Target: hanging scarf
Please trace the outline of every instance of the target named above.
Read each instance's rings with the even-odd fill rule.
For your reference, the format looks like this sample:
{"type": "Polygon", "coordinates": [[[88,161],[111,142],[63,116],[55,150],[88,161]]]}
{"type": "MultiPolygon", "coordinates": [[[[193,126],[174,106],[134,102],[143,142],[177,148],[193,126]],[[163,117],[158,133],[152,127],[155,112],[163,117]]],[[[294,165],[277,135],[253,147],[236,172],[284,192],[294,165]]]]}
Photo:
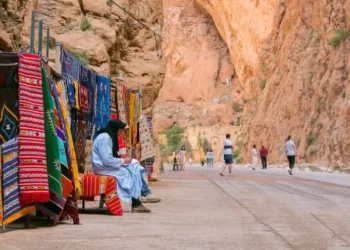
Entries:
{"type": "Polygon", "coordinates": [[[24,54],[19,56],[19,68],[18,72],[19,78],[19,112],[20,116],[19,127],[20,131],[19,140],[19,177],[20,197],[21,205],[37,202],[47,202],[50,196],[49,191],[48,174],[46,164],[45,126],[44,125],[44,112],[42,92],[42,77],[40,57],[38,55],[24,54]]]}
{"type": "MultiPolygon", "coordinates": [[[[70,127],[70,123],[67,116],[67,109],[66,102],[64,102],[64,91],[62,86],[63,85],[58,83],[56,85],[59,96],[60,107],[62,107],[61,112],[62,110],[62,122],[63,120],[62,126],[66,132],[66,137],[68,142],[68,146],[69,150],[67,148],[68,154],[69,152],[70,159],[69,163],[72,170],[72,174],[74,182],[74,186],[77,191],[78,198],[82,193],[81,188],[81,184],[80,186],[78,167],[73,140],[70,127]]],[[[67,176],[69,172],[69,170],[68,169],[67,172],[67,176]]]]}
{"type": "Polygon", "coordinates": [[[5,142],[15,137],[18,133],[18,72],[18,56],[14,54],[6,54],[0,53],[0,144],[5,142]]]}

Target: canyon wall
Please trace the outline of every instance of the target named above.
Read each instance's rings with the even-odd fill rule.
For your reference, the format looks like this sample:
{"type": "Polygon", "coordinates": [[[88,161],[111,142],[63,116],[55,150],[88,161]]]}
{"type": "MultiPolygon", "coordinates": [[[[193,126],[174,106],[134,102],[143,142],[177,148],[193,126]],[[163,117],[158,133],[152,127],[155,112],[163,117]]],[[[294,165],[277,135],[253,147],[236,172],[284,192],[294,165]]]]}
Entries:
{"type": "Polygon", "coordinates": [[[348,168],[350,161],[350,86],[348,76],[350,72],[349,34],[350,24],[350,1],[334,0],[325,1],[315,0],[257,1],[237,0],[196,0],[212,17],[219,32],[228,46],[238,80],[245,92],[244,98],[245,106],[242,121],[243,127],[238,145],[241,149],[241,154],[244,161],[249,161],[251,144],[266,145],[270,150],[270,162],[275,163],[285,161],[284,150],[284,140],[290,133],[296,142],[298,162],[314,162],[337,168],[348,168]]]}

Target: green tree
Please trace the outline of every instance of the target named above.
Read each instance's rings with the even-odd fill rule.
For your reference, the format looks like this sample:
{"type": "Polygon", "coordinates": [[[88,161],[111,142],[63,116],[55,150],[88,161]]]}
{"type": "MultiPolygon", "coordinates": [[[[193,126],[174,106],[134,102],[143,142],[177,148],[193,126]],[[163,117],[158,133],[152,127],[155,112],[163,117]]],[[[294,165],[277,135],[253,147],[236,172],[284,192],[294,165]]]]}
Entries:
{"type": "Polygon", "coordinates": [[[179,127],[179,126],[176,125],[171,128],[165,131],[167,142],[167,151],[168,155],[172,154],[174,152],[178,151],[181,146],[182,142],[183,135],[184,129],[179,127]]]}
{"type": "Polygon", "coordinates": [[[208,149],[210,149],[210,144],[207,138],[204,138],[203,141],[202,150],[204,151],[208,149]]]}

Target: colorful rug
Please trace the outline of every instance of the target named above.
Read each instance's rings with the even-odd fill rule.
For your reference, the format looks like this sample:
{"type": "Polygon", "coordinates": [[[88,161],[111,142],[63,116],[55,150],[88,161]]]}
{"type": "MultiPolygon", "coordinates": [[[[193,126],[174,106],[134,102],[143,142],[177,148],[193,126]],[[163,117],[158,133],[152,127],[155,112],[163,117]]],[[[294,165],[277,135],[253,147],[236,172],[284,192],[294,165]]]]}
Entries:
{"type": "MultiPolygon", "coordinates": [[[[68,110],[66,104],[64,100],[64,87],[62,84],[58,83],[55,87],[57,87],[57,91],[59,95],[59,101],[60,105],[56,105],[60,107],[61,107],[62,116],[62,120],[61,122],[63,130],[66,132],[66,138],[68,145],[67,144],[67,149],[69,160],[68,162],[72,171],[73,178],[74,182],[74,187],[76,188],[77,194],[79,197],[81,194],[81,187],[79,179],[78,165],[76,157],[75,151],[70,125],[70,121],[68,118],[68,114],[67,116],[68,110]]],[[[69,173],[69,168],[66,169],[67,173],[66,174],[67,178],[71,179],[69,173]]]]}
{"type": "Polygon", "coordinates": [[[123,212],[119,198],[116,191],[117,186],[116,185],[116,179],[110,176],[92,175],[83,175],[82,180],[83,194],[81,198],[83,200],[93,201],[95,196],[99,196],[104,193],[103,199],[110,213],[115,216],[122,216],[123,212]]]}
{"type": "Polygon", "coordinates": [[[95,132],[99,131],[101,128],[105,127],[107,123],[110,119],[110,82],[109,78],[104,77],[99,75],[97,75],[97,88],[98,86],[97,95],[96,116],[96,127],[95,132]]]}
{"type": "Polygon", "coordinates": [[[78,81],[79,83],[80,77],[80,70],[81,66],[80,62],[73,57],[67,50],[62,49],[61,52],[61,56],[62,70],[61,74],[64,79],[69,79],[73,81],[78,81]]]}
{"type": "Polygon", "coordinates": [[[76,138],[75,147],[79,173],[84,173],[85,155],[86,135],[86,122],[85,115],[81,112],[77,111],[77,121],[76,138]]]}
{"type": "Polygon", "coordinates": [[[3,200],[3,210],[2,218],[0,217],[3,226],[9,224],[22,216],[34,211],[35,207],[31,206],[27,207],[21,207],[20,202],[18,183],[18,137],[16,137],[1,145],[1,146],[0,163],[0,167],[2,176],[3,200]]]}
{"type": "Polygon", "coordinates": [[[147,119],[146,115],[139,118],[139,124],[140,128],[139,128],[141,148],[141,161],[143,161],[147,159],[155,156],[155,152],[152,138],[147,119]]]}
{"type": "Polygon", "coordinates": [[[117,98],[117,83],[113,81],[111,81],[111,87],[110,91],[111,101],[111,114],[117,114],[117,100],[116,102],[117,98]]]}
{"type": "Polygon", "coordinates": [[[88,102],[89,96],[88,92],[90,91],[80,83],[78,87],[79,91],[79,102],[80,108],[83,113],[88,114],[90,110],[90,106],[88,102]]]}
{"type": "Polygon", "coordinates": [[[129,111],[130,111],[129,116],[129,123],[128,137],[129,135],[128,141],[129,141],[131,145],[135,145],[133,143],[134,127],[135,123],[134,123],[135,105],[135,94],[131,93],[130,94],[129,111]]]}
{"type": "Polygon", "coordinates": [[[0,53],[0,144],[4,143],[18,135],[18,116],[18,85],[17,81],[18,73],[18,56],[15,54],[8,54],[0,53]]]}
{"type": "Polygon", "coordinates": [[[49,198],[48,174],[46,164],[46,152],[45,137],[44,114],[42,84],[41,60],[38,55],[24,54],[19,56],[19,68],[18,72],[19,78],[19,112],[20,116],[19,125],[20,132],[19,139],[19,179],[20,197],[21,205],[37,202],[47,202],[49,198]]]}
{"type": "Polygon", "coordinates": [[[118,81],[117,84],[117,97],[118,113],[119,119],[125,123],[127,123],[126,117],[125,102],[124,94],[125,90],[125,86],[122,81],[118,81]]]}
{"type": "Polygon", "coordinates": [[[89,140],[94,137],[93,136],[93,129],[95,121],[95,111],[96,99],[95,97],[97,89],[96,88],[96,74],[92,71],[82,66],[81,67],[81,84],[87,88],[88,90],[88,97],[89,109],[88,113],[86,117],[87,137],[88,141],[89,140]]]}

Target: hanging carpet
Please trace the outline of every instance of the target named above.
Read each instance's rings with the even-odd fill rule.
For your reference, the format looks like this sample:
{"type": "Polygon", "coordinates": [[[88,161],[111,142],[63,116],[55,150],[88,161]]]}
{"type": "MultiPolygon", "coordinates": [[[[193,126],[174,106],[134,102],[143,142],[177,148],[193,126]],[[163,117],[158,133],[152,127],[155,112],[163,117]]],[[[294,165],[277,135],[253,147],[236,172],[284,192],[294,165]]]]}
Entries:
{"type": "Polygon", "coordinates": [[[127,123],[126,117],[125,102],[125,98],[124,94],[126,90],[125,91],[125,86],[122,81],[118,81],[117,84],[117,97],[118,113],[119,119],[125,123],[127,123]]]}
{"type": "Polygon", "coordinates": [[[86,124],[85,115],[81,112],[78,111],[77,114],[76,134],[76,140],[75,145],[77,161],[78,165],[79,173],[83,173],[84,171],[85,155],[86,135],[86,124]]]}
{"type": "Polygon", "coordinates": [[[71,55],[67,50],[63,49],[62,48],[61,53],[62,72],[61,74],[64,79],[69,79],[73,81],[78,81],[79,83],[80,77],[80,66],[81,66],[80,62],[71,55]]]}
{"type": "Polygon", "coordinates": [[[18,133],[18,72],[18,56],[15,54],[6,54],[0,53],[0,144],[4,143],[9,140],[15,137],[18,133]]]}
{"type": "Polygon", "coordinates": [[[147,159],[155,156],[155,151],[153,146],[153,142],[146,115],[139,118],[139,126],[141,149],[141,161],[143,161],[147,159]]]}
{"type": "Polygon", "coordinates": [[[107,123],[110,119],[110,79],[99,75],[97,75],[97,96],[96,115],[96,127],[95,132],[99,131],[101,128],[105,127],[107,123]]]}
{"type": "Polygon", "coordinates": [[[20,132],[19,139],[19,177],[20,197],[21,205],[37,202],[47,202],[49,198],[48,174],[46,164],[46,153],[45,136],[44,115],[41,68],[40,57],[37,55],[27,54],[19,55],[19,67],[18,71],[19,79],[19,116],[20,114],[19,125],[20,132]]]}
{"type": "Polygon", "coordinates": [[[31,206],[25,207],[21,207],[20,202],[19,196],[18,179],[18,136],[6,142],[0,146],[0,167],[2,178],[3,204],[3,210],[2,216],[0,215],[0,221],[2,224],[4,226],[29,213],[34,211],[35,207],[31,206]]]}

